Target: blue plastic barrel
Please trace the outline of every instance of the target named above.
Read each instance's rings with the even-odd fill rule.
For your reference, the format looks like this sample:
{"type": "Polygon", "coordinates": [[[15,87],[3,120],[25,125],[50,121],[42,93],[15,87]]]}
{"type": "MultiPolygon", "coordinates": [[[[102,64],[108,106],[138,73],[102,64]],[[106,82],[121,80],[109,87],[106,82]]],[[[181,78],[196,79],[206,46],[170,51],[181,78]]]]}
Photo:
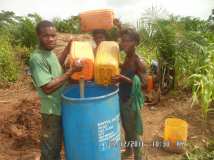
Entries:
{"type": "Polygon", "coordinates": [[[107,87],[98,85],[91,83],[85,85],[85,98],[80,98],[80,92],[79,85],[73,85],[66,89],[62,96],[63,97],[62,106],[62,118],[64,133],[64,139],[66,160],[120,160],[120,137],[119,108],[118,87],[114,86],[109,86],[107,87]]]}

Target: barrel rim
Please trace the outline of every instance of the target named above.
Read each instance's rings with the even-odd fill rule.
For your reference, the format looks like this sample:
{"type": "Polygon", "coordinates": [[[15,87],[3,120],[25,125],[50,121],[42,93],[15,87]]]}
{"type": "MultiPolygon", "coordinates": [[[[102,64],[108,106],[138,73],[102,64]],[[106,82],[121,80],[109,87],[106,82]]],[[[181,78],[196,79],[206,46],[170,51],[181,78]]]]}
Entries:
{"type": "MultiPolygon", "coordinates": [[[[81,101],[89,101],[102,99],[110,97],[118,93],[119,91],[119,87],[115,86],[117,85],[113,85],[111,86],[115,87],[115,91],[112,92],[108,94],[100,96],[95,97],[81,98],[71,98],[64,95],[64,94],[68,89],[68,88],[64,90],[64,91],[61,95],[63,99],[63,100],[72,101],[78,102],[81,101]]],[[[86,84],[90,86],[91,84],[91,86],[94,85],[100,86],[102,85],[98,85],[94,83],[89,82],[91,83],[86,84]]],[[[79,84],[75,84],[72,86],[76,86],[79,84]]]]}

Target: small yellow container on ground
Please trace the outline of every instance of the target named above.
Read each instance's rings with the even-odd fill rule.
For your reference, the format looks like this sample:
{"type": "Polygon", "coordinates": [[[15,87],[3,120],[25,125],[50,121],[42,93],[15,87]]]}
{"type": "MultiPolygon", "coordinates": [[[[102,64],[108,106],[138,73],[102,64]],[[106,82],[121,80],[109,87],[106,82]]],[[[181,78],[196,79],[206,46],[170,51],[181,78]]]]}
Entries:
{"type": "Polygon", "coordinates": [[[187,140],[188,132],[188,123],[185,121],[181,119],[175,118],[168,118],[165,120],[164,137],[164,141],[169,143],[167,144],[169,144],[167,148],[165,148],[166,150],[177,153],[182,153],[184,150],[184,146],[187,140]]]}

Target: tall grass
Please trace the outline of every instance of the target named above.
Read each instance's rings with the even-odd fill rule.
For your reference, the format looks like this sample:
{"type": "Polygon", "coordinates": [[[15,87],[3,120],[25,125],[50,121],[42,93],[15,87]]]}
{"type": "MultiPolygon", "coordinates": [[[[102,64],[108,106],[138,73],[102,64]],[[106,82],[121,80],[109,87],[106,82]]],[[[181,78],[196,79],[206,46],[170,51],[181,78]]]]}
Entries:
{"type": "Polygon", "coordinates": [[[143,40],[140,49],[143,53],[144,57],[149,63],[153,58],[159,59],[160,64],[165,61],[169,63],[169,68],[173,68],[175,71],[175,83],[176,89],[184,88],[188,88],[192,89],[193,95],[193,104],[197,101],[201,104],[202,116],[204,120],[207,120],[207,115],[210,110],[210,104],[214,99],[214,82],[213,84],[214,76],[214,46],[213,48],[214,40],[214,31],[212,25],[207,21],[203,21],[199,19],[195,18],[187,17],[173,17],[173,16],[168,19],[156,19],[152,21],[147,25],[143,24],[139,31],[143,40]],[[152,50],[149,52],[147,51],[152,50]]]}

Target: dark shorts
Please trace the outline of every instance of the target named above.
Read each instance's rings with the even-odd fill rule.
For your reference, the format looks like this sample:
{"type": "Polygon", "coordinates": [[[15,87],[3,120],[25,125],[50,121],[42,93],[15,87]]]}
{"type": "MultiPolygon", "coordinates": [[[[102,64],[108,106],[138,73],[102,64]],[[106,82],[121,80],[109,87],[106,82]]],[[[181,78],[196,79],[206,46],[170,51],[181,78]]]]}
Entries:
{"type": "Polygon", "coordinates": [[[41,150],[41,156],[40,160],[60,160],[60,154],[62,142],[62,131],[61,116],[53,115],[42,114],[42,121],[41,136],[40,140],[41,150]]]}

